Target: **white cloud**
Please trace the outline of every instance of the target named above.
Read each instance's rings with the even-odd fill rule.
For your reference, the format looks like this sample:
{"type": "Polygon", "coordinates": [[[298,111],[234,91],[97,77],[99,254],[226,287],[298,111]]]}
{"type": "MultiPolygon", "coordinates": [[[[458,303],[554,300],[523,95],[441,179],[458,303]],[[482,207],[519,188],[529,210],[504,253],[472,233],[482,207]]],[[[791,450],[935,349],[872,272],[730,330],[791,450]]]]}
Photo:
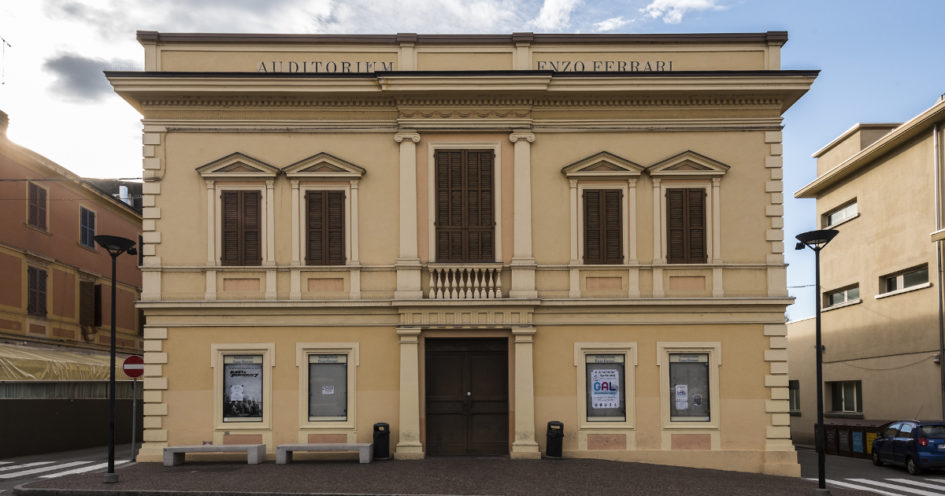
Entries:
{"type": "Polygon", "coordinates": [[[531,21],[532,25],[541,30],[548,31],[553,31],[560,30],[569,26],[571,13],[581,0],[545,0],[537,17],[531,21]]]}
{"type": "Polygon", "coordinates": [[[593,27],[596,32],[605,32],[612,31],[634,21],[634,19],[625,19],[621,16],[601,21],[593,24],[593,27]]]}
{"type": "Polygon", "coordinates": [[[685,14],[691,11],[722,10],[726,7],[719,5],[719,0],[652,0],[650,4],[640,10],[644,15],[653,19],[657,19],[661,18],[666,24],[677,24],[681,22],[685,14]]]}

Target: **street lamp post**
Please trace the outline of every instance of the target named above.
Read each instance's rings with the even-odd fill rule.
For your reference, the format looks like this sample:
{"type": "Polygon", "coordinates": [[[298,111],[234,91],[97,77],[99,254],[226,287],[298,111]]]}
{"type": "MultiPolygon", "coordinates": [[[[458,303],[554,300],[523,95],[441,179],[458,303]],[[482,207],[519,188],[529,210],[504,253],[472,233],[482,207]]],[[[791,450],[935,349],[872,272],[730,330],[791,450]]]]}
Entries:
{"type": "Polygon", "coordinates": [[[815,255],[815,305],[816,325],[815,329],[816,367],[817,422],[815,437],[816,446],[818,457],[818,489],[826,492],[825,481],[825,463],[824,440],[823,413],[824,409],[823,400],[822,361],[821,311],[820,276],[819,252],[838,234],[838,230],[818,230],[806,232],[796,236],[797,242],[795,249],[801,250],[807,247],[813,250],[815,255]]]}
{"type": "Polygon", "coordinates": [[[116,356],[116,258],[123,253],[136,254],[134,241],[122,237],[106,235],[98,235],[93,238],[100,246],[106,250],[111,257],[111,310],[110,315],[111,319],[110,326],[111,333],[110,342],[110,368],[109,391],[109,417],[108,440],[108,457],[107,470],[103,482],[110,483],[118,482],[118,476],[114,471],[115,459],[115,413],[116,379],[115,374],[116,356]]]}

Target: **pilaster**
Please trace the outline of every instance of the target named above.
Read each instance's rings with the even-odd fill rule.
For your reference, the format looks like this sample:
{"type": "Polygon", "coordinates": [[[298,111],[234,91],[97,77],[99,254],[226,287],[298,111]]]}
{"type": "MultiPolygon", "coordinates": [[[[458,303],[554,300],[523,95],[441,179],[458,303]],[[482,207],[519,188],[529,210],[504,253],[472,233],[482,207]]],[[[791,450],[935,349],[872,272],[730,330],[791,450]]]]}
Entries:
{"type": "Polygon", "coordinates": [[[513,205],[514,223],[513,258],[511,264],[511,288],[509,296],[513,298],[536,298],[535,279],[536,266],[532,251],[532,245],[531,182],[530,147],[536,138],[533,133],[525,131],[516,131],[510,134],[509,139],[514,145],[514,201],[513,205]]]}
{"type": "Polygon", "coordinates": [[[395,299],[422,299],[421,282],[421,267],[418,255],[418,241],[417,234],[418,230],[417,207],[416,143],[420,142],[420,134],[413,132],[402,132],[394,135],[394,140],[400,144],[400,182],[399,221],[400,225],[399,236],[399,256],[395,265],[397,277],[397,288],[395,292],[395,299]]]}
{"type": "Polygon", "coordinates": [[[290,300],[297,300],[301,299],[301,275],[300,268],[302,264],[301,259],[301,226],[300,211],[301,213],[299,182],[297,179],[290,180],[291,192],[291,219],[292,223],[291,234],[291,256],[290,283],[290,289],[289,296],[290,300]]]}
{"type": "Polygon", "coordinates": [[[783,324],[768,324],[763,326],[763,333],[768,339],[768,347],[764,352],[765,361],[769,366],[764,382],[769,392],[766,404],[766,411],[769,415],[769,424],[766,428],[766,451],[794,451],[790,436],[789,393],[788,380],[787,326],[783,324]]]}
{"type": "MultiPolygon", "coordinates": [[[[663,200],[661,196],[661,179],[655,177],[652,180],[653,186],[653,265],[664,264],[665,260],[662,249],[662,237],[661,206],[663,200]]],[[[653,297],[658,298],[664,297],[663,280],[663,269],[655,266],[652,270],[652,279],[653,297]]]]}
{"type": "Polygon", "coordinates": [[[515,398],[514,402],[515,410],[514,438],[511,450],[511,459],[539,459],[541,455],[535,435],[534,382],[534,371],[533,344],[536,327],[527,327],[513,328],[515,361],[514,367],[515,371],[514,382],[515,398]]]}
{"type": "Polygon", "coordinates": [[[783,184],[782,131],[769,131],[764,133],[764,140],[767,151],[765,159],[765,166],[769,173],[769,179],[765,184],[765,191],[769,200],[765,210],[767,222],[766,240],[769,244],[769,251],[766,257],[766,261],[769,265],[767,272],[768,296],[787,296],[786,281],[786,269],[784,265],[783,201],[783,184]]]}
{"type": "Polygon", "coordinates": [[[423,447],[420,441],[419,352],[419,342],[420,328],[402,327],[396,331],[400,339],[400,383],[399,414],[399,435],[394,454],[395,459],[422,459],[424,455],[423,447]]]}
{"type": "Polygon", "coordinates": [[[164,371],[168,360],[163,345],[167,338],[167,328],[145,327],[144,332],[145,365],[142,381],[144,406],[143,407],[143,443],[136,459],[141,462],[154,462],[161,461],[163,457],[163,448],[167,446],[167,432],[164,420],[167,414],[167,406],[165,402],[164,394],[168,388],[167,381],[164,371]]]}

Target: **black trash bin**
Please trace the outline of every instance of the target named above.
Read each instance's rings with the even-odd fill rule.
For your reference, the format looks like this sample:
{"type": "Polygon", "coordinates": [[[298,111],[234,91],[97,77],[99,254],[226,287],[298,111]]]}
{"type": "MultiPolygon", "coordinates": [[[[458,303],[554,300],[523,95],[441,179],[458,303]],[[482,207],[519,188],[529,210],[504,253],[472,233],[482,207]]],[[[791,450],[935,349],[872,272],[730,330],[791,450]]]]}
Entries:
{"type": "Polygon", "coordinates": [[[546,457],[559,458],[562,456],[562,440],[564,436],[563,423],[559,421],[549,421],[547,425],[547,438],[546,457]]]}
{"type": "Polygon", "coordinates": [[[388,423],[375,423],[373,427],[374,459],[386,460],[390,458],[390,431],[388,423]]]}

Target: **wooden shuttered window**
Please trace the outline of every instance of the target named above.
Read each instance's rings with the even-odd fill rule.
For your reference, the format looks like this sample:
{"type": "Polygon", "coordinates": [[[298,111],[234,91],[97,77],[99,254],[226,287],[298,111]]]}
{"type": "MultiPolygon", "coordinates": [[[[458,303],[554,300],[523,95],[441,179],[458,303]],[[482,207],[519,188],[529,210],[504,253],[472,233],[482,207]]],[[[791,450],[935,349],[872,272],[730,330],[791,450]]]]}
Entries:
{"type": "Polygon", "coordinates": [[[46,303],[47,297],[47,271],[33,267],[28,267],[28,283],[27,290],[28,314],[34,316],[45,317],[47,313],[46,303]]]}
{"type": "Polygon", "coordinates": [[[701,188],[680,188],[678,189],[668,189],[666,193],[667,209],[667,237],[668,241],[667,254],[667,263],[706,263],[707,259],[706,248],[706,215],[705,211],[706,191],[701,188]]]}
{"type": "Polygon", "coordinates": [[[255,190],[241,190],[239,191],[223,191],[221,196],[222,204],[222,244],[221,265],[261,265],[261,215],[260,211],[261,193],[255,190]]]}
{"type": "Polygon", "coordinates": [[[80,325],[84,327],[98,327],[102,325],[102,285],[98,285],[91,281],[80,281],[80,321],[80,325]]]}
{"type": "Polygon", "coordinates": [[[308,191],[306,195],[307,220],[306,227],[306,264],[311,265],[342,265],[346,264],[345,241],[345,193],[341,191],[308,191]]]}
{"type": "Polygon", "coordinates": [[[436,211],[436,262],[495,262],[494,177],[494,152],[490,150],[437,150],[435,155],[436,197],[435,205],[436,211]]]}
{"type": "Polygon", "coordinates": [[[583,232],[584,252],[583,263],[588,264],[623,264],[622,192],[623,191],[614,189],[593,190],[587,189],[583,191],[584,228],[583,232]]]}
{"type": "Polygon", "coordinates": [[[46,223],[47,193],[45,189],[33,183],[28,183],[28,224],[39,229],[46,230],[47,226],[46,223]]]}

